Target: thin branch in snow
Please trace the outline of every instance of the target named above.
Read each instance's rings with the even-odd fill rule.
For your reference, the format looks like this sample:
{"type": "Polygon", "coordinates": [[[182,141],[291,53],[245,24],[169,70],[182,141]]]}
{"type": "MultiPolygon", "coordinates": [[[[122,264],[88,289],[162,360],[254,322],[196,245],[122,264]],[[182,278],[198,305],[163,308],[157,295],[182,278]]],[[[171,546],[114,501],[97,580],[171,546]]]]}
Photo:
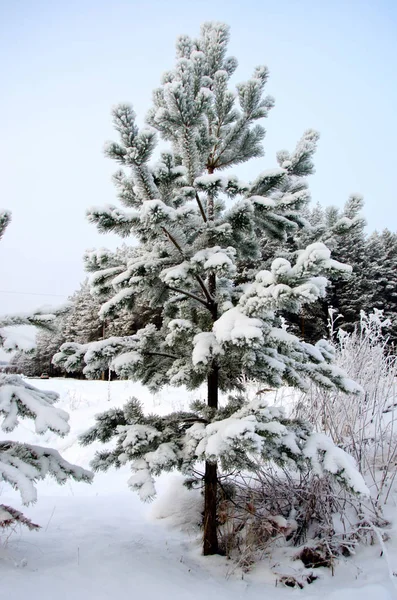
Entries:
{"type": "Polygon", "coordinates": [[[188,291],[175,287],[167,285],[167,288],[173,291],[177,292],[181,294],[189,297],[199,302],[205,306],[208,307],[209,305],[207,301],[192,293],[188,291]]]}

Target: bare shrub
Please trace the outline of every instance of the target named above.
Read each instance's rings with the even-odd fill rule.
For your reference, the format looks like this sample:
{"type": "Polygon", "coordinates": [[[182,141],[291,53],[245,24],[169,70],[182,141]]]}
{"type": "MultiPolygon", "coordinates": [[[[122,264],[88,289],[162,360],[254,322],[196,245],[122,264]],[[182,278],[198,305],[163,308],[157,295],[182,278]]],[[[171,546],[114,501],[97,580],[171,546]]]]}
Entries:
{"type": "Polygon", "coordinates": [[[243,571],[249,571],[252,565],[271,553],[278,546],[301,547],[294,557],[301,559],[305,567],[329,566],[333,570],[336,557],[353,555],[359,543],[373,544],[379,534],[378,527],[383,528],[388,524],[373,507],[362,502],[361,498],[349,493],[327,475],[320,477],[309,469],[303,472],[259,464],[256,473],[247,477],[240,473],[228,476],[227,483],[221,485],[219,520],[220,541],[223,552],[243,571]],[[301,554],[302,550],[317,556],[317,564],[307,565],[301,554]]]}
{"type": "Polygon", "coordinates": [[[255,562],[267,554],[278,544],[298,546],[310,538],[329,536],[334,532],[332,516],[337,509],[334,495],[331,491],[331,481],[326,477],[318,477],[310,471],[300,472],[258,464],[256,473],[247,477],[242,474],[234,475],[232,482],[229,477],[227,485],[221,483],[220,514],[220,537],[222,547],[226,555],[237,560],[238,565],[246,570],[255,562]]]}
{"type": "Polygon", "coordinates": [[[370,316],[362,312],[360,325],[353,333],[347,334],[341,329],[335,331],[336,318],[334,312],[330,311],[330,330],[334,339],[337,363],[353,380],[360,384],[363,390],[361,394],[356,396],[348,396],[335,390],[324,390],[312,384],[309,392],[301,395],[294,409],[294,415],[310,422],[315,429],[329,435],[336,444],[351,454],[355,459],[371,491],[373,505],[378,511],[388,501],[397,471],[397,357],[387,347],[387,336],[384,332],[389,322],[383,319],[381,311],[376,310],[370,316]]]}

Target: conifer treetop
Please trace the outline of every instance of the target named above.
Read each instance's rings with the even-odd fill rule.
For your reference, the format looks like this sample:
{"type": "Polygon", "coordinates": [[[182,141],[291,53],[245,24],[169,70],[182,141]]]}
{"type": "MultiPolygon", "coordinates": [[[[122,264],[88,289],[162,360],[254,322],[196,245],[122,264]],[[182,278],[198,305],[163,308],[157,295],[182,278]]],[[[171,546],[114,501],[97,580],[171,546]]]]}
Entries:
{"type": "Polygon", "coordinates": [[[282,239],[306,224],[301,212],[309,199],[306,176],[314,171],[312,158],[319,138],[316,132],[307,129],[293,152],[278,152],[278,167],[262,172],[248,185],[224,170],[263,153],[262,143],[264,129],[256,122],[266,117],[274,101],[264,94],[269,70],[258,66],[249,80],[230,91],[229,81],[238,61],[227,57],[228,27],[218,23],[205,23],[199,39],[178,38],[176,68],[164,75],[162,85],[153,93],[153,106],[146,117],[151,128],[138,129],[133,109],[123,103],[112,112],[119,141],[107,144],[106,154],[124,167],[114,177],[120,201],[127,210],[110,205],[90,208],[87,216],[101,232],[114,231],[124,238],[132,236],[140,242],[127,253],[112,253],[102,249],[86,254],[86,266],[95,292],[107,300],[99,311],[102,319],[113,319],[121,309],[133,309],[136,304],[162,308],[162,328],[149,325],[133,336],[97,342],[92,346],[65,344],[54,362],[68,369],[84,367],[90,376],[109,366],[122,376],[136,378],[156,389],[167,383],[195,388],[205,380],[213,357],[218,357],[221,389],[232,389],[239,385],[241,366],[245,375],[277,386],[285,382],[304,387],[312,376],[330,385],[343,385],[343,379],[329,364],[331,352],[323,343],[314,351],[293,336],[278,331],[277,310],[298,312],[302,306],[324,296],[327,282],[324,275],[336,271],[348,272],[349,268],[331,259],[329,251],[321,244],[314,244],[299,254],[294,264],[277,258],[268,272],[248,268],[260,260],[263,237],[282,239]],[[151,160],[157,141],[156,131],[172,147],[153,165],[151,160]],[[214,314],[215,306],[218,321],[213,327],[207,313],[214,314]],[[210,278],[215,277],[216,291],[210,289],[210,278]],[[232,333],[221,331],[226,322],[232,333]],[[244,331],[256,331],[257,335],[245,335],[244,331]]]}

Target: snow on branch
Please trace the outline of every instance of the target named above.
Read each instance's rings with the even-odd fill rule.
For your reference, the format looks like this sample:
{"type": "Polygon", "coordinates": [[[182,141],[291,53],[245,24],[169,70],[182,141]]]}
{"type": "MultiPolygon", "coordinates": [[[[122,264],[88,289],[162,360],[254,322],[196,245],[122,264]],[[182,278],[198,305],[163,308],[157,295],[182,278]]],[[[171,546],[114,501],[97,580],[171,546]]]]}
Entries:
{"type": "Polygon", "coordinates": [[[137,220],[136,212],[128,211],[130,212],[124,211],[112,205],[106,205],[102,207],[92,207],[86,212],[88,221],[97,225],[99,232],[113,231],[123,237],[128,237],[131,233],[133,227],[137,220]]]}
{"type": "Polygon", "coordinates": [[[36,433],[41,434],[49,430],[57,433],[63,436],[69,432],[69,414],[62,410],[52,405],[59,399],[58,393],[40,390],[31,385],[19,376],[15,375],[8,375],[0,374],[0,415],[4,417],[1,426],[3,430],[8,432],[13,430],[18,424],[19,417],[24,417],[34,419],[36,433]]]}
{"type": "Polygon", "coordinates": [[[53,364],[60,366],[70,372],[82,369],[84,374],[91,377],[99,377],[104,370],[109,369],[114,370],[120,377],[133,377],[139,373],[145,372],[146,364],[143,360],[155,356],[176,359],[176,355],[170,354],[165,344],[159,344],[158,333],[154,325],[149,324],[133,335],[121,337],[113,336],[109,338],[86,344],[81,344],[68,342],[62,345],[59,351],[53,358],[53,364]]]}
{"type": "Polygon", "coordinates": [[[69,307],[69,303],[56,307],[43,306],[30,313],[19,313],[11,315],[0,315],[0,347],[9,352],[16,350],[32,350],[35,346],[35,335],[30,335],[25,326],[34,327],[48,331],[53,331],[54,329],[57,316],[63,314],[69,307]]]}
{"type": "Polygon", "coordinates": [[[35,482],[44,478],[49,475],[56,479],[57,483],[63,484],[70,478],[80,481],[90,482],[93,476],[91,472],[65,461],[56,450],[33,445],[5,441],[0,443],[0,478],[10,484],[20,492],[23,504],[29,504],[37,500],[37,493],[35,482]]]}
{"type": "Polygon", "coordinates": [[[273,463],[286,466],[293,465],[299,469],[313,468],[320,476],[326,473],[332,475],[345,487],[357,494],[369,494],[352,458],[339,448],[326,436],[313,433],[308,425],[301,421],[296,421],[286,418],[283,409],[268,405],[263,399],[234,404],[234,398],[210,420],[201,412],[201,408],[192,406],[192,412],[176,412],[162,417],[155,415],[144,415],[138,401],[134,398],[121,409],[113,409],[96,417],[98,423],[82,437],[82,443],[87,444],[97,439],[103,442],[115,438],[114,450],[98,452],[92,464],[95,470],[107,470],[111,465],[118,467],[129,462],[133,473],[127,483],[137,491],[142,500],[150,500],[155,494],[155,476],[166,470],[177,468],[187,475],[194,469],[196,464],[206,460],[212,462],[219,461],[226,472],[231,469],[255,470],[258,457],[266,464],[273,463]]]}
{"type": "Polygon", "coordinates": [[[243,311],[250,315],[260,315],[273,310],[286,310],[297,313],[304,304],[311,303],[325,296],[328,281],[323,274],[336,271],[350,272],[351,268],[332,259],[329,249],[323,244],[319,242],[310,245],[306,249],[299,252],[295,265],[293,265],[286,259],[278,258],[273,261],[271,269],[258,272],[253,283],[248,286],[239,301],[243,311]]]}
{"type": "Polygon", "coordinates": [[[32,522],[29,518],[24,515],[19,511],[7,505],[0,504],[0,528],[4,529],[13,526],[17,523],[26,527],[31,530],[36,530],[40,529],[40,526],[32,522]]]}

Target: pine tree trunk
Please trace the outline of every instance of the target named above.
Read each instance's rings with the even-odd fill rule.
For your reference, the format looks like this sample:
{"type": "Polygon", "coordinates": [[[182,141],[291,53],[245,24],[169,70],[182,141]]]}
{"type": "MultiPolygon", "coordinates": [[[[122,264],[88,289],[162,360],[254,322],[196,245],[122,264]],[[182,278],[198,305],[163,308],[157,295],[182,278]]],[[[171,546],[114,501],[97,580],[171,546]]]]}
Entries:
{"type": "Polygon", "coordinates": [[[205,496],[204,519],[203,550],[203,555],[212,555],[218,553],[217,522],[217,464],[206,462],[205,469],[205,496]]]}
{"type": "MultiPolygon", "coordinates": [[[[212,555],[218,553],[217,522],[217,463],[211,463],[207,461],[205,465],[205,479],[204,477],[205,491],[204,520],[203,551],[203,555],[212,555]]],[[[218,368],[214,362],[207,381],[208,385],[208,406],[215,409],[218,407],[218,368]]]]}
{"type": "MultiPolygon", "coordinates": [[[[219,550],[217,532],[217,463],[211,463],[207,461],[205,465],[205,475],[204,479],[205,491],[204,520],[203,549],[203,555],[209,555],[217,554],[219,550]]],[[[213,360],[211,369],[207,381],[208,389],[207,401],[209,408],[218,409],[218,365],[213,360]]],[[[210,275],[209,280],[209,291],[214,297],[216,289],[216,280],[215,275],[210,275]]],[[[217,318],[217,307],[215,303],[212,310],[212,318],[214,322],[217,318]]]]}

